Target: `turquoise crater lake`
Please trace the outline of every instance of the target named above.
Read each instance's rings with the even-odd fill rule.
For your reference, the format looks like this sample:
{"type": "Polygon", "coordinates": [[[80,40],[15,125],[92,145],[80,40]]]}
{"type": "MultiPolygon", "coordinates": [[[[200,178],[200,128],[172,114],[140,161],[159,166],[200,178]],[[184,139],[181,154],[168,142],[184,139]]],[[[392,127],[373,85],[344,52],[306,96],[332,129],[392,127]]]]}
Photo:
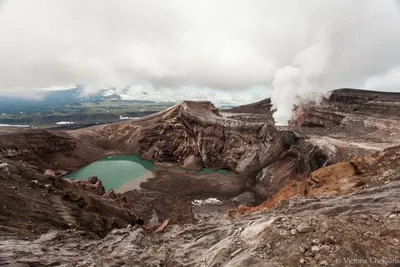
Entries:
{"type": "MultiPolygon", "coordinates": [[[[74,172],[68,174],[63,177],[68,178],[73,178],[79,180],[85,180],[90,177],[96,176],[101,180],[106,190],[114,189],[117,192],[124,192],[126,191],[140,188],[140,183],[145,181],[149,178],[154,177],[152,170],[153,171],[162,169],[166,169],[172,172],[186,172],[186,170],[178,167],[165,168],[156,166],[150,161],[142,159],[136,155],[116,155],[102,158],[81,168],[74,172]]],[[[229,172],[223,169],[219,170],[205,168],[197,173],[213,173],[228,174],[229,172]]]]}

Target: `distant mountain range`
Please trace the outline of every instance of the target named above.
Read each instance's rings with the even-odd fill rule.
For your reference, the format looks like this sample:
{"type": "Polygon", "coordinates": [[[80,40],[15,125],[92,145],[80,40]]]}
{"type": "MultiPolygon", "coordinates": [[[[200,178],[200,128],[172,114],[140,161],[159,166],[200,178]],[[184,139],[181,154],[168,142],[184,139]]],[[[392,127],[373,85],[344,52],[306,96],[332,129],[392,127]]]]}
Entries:
{"type": "MultiPolygon", "coordinates": [[[[103,101],[124,101],[132,103],[149,104],[155,104],[159,103],[164,105],[168,104],[172,105],[178,103],[178,101],[169,100],[163,101],[154,101],[148,92],[139,92],[138,95],[132,95],[132,91],[129,91],[129,88],[122,89],[110,88],[104,89],[92,94],[82,94],[84,87],[79,85],[73,88],[64,90],[53,90],[43,91],[39,94],[43,97],[40,99],[26,99],[22,97],[8,96],[4,96],[0,97],[0,114],[4,113],[9,114],[24,112],[39,112],[43,111],[43,108],[56,108],[65,105],[74,105],[78,106],[85,102],[95,102],[99,104],[103,101]]],[[[229,103],[220,103],[219,108],[230,108],[236,106],[229,103]]]]}
{"type": "Polygon", "coordinates": [[[98,102],[110,100],[121,101],[126,101],[142,103],[156,103],[156,101],[128,99],[122,95],[118,94],[107,94],[108,90],[102,90],[95,94],[85,95],[81,94],[83,89],[82,87],[78,86],[74,88],[63,90],[58,90],[44,91],[41,93],[42,99],[26,99],[22,97],[8,96],[4,96],[0,97],[0,114],[3,113],[34,112],[40,112],[45,106],[49,107],[53,107],[67,105],[74,105],[79,106],[83,102],[98,102]]]}

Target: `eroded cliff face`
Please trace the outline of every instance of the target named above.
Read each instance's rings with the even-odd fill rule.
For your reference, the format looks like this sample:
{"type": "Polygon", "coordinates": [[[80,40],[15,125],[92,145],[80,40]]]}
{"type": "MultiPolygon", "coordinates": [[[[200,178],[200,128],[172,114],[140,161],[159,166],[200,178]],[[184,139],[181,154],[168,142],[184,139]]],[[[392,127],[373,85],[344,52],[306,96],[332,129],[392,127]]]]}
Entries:
{"type": "Polygon", "coordinates": [[[272,108],[271,99],[268,98],[255,103],[240,106],[229,109],[224,110],[220,111],[225,115],[223,116],[233,119],[245,121],[250,122],[265,122],[270,124],[274,124],[274,120],[272,114],[272,108]]]}
{"type": "Polygon", "coordinates": [[[139,152],[144,158],[158,162],[164,162],[179,163],[185,165],[193,165],[197,168],[207,167],[214,168],[225,168],[236,171],[239,163],[249,156],[249,152],[255,147],[268,143],[268,139],[273,139],[276,135],[276,131],[274,128],[262,123],[248,123],[235,120],[227,119],[217,113],[215,107],[210,103],[199,103],[186,101],[173,109],[170,113],[157,123],[153,125],[145,125],[141,130],[140,136],[138,140],[139,148],[139,152]],[[150,133],[159,133],[154,136],[150,133]]]}
{"type": "Polygon", "coordinates": [[[225,112],[238,113],[257,114],[268,114],[272,115],[272,111],[271,113],[272,107],[271,100],[272,99],[269,98],[253,103],[236,107],[229,109],[223,111],[225,112]]]}
{"type": "Polygon", "coordinates": [[[144,158],[160,164],[178,164],[191,169],[200,169],[204,167],[215,168],[225,168],[235,172],[242,172],[254,156],[255,152],[265,150],[275,141],[279,141],[281,135],[274,126],[264,123],[254,123],[226,118],[220,115],[215,107],[210,102],[196,102],[186,101],[163,112],[146,117],[140,120],[107,125],[68,132],[73,137],[92,146],[101,147],[105,150],[139,154],[144,158]]]}
{"type": "Polygon", "coordinates": [[[391,129],[399,127],[400,111],[400,94],[396,93],[380,92],[362,90],[348,89],[339,89],[331,92],[329,97],[322,99],[320,103],[311,102],[301,105],[295,109],[293,117],[289,124],[293,126],[316,127],[330,127],[344,125],[350,125],[359,122],[368,127],[376,127],[382,129],[391,129]]]}

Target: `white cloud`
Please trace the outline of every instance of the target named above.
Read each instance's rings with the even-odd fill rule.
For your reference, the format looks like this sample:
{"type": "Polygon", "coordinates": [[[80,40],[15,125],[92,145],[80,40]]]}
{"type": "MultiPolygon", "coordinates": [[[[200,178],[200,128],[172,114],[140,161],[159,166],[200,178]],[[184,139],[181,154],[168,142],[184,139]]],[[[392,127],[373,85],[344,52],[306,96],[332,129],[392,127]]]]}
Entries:
{"type": "Polygon", "coordinates": [[[103,95],[107,96],[117,94],[121,97],[122,100],[146,100],[162,102],[180,102],[184,100],[211,101],[217,106],[230,105],[237,105],[256,102],[263,98],[270,97],[271,90],[267,90],[266,88],[262,87],[251,88],[243,91],[229,91],[217,90],[209,88],[187,87],[181,87],[172,89],[170,88],[155,88],[150,85],[136,85],[125,88],[111,88],[105,91],[103,95]]]}
{"type": "Polygon", "coordinates": [[[371,78],[367,79],[364,85],[365,88],[370,89],[379,88],[380,90],[387,91],[395,91],[399,92],[400,90],[400,66],[398,66],[382,74],[373,76],[371,78]]]}
{"type": "MultiPolygon", "coordinates": [[[[88,92],[110,87],[122,88],[143,81],[150,83],[166,97],[176,94],[186,94],[184,88],[191,88],[191,96],[206,97],[213,101],[212,90],[206,88],[221,89],[227,92],[240,91],[253,86],[275,86],[273,100],[280,109],[279,119],[283,124],[288,118],[291,105],[296,102],[296,93],[301,98],[310,91],[324,91],[338,87],[361,87],[365,84],[386,88],[386,83],[366,82],[400,66],[400,16],[394,0],[341,0],[331,1],[309,0],[260,0],[244,1],[236,0],[204,1],[181,0],[159,1],[120,0],[116,1],[102,0],[3,0],[0,4],[0,91],[35,93],[30,89],[41,87],[64,87],[71,84],[85,84],[88,92]]],[[[396,91],[398,80],[390,78],[395,84],[390,86],[396,91]]],[[[216,92],[223,97],[229,97],[229,93],[216,92]]],[[[247,93],[243,91],[237,98],[245,98],[247,93]]]]}

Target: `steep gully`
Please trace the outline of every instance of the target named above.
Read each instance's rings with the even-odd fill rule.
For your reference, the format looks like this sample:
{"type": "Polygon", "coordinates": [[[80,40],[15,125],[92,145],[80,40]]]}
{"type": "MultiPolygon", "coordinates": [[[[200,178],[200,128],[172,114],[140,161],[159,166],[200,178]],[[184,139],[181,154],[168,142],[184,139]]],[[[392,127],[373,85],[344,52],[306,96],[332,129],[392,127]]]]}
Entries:
{"type": "MultiPolygon", "coordinates": [[[[11,169],[3,180],[5,187],[10,187],[12,179],[16,193],[5,192],[5,203],[19,200],[33,202],[31,207],[9,206],[1,218],[2,232],[15,234],[16,230],[29,229],[31,235],[43,233],[50,229],[79,229],[104,237],[112,228],[121,227],[131,222],[132,214],[139,215],[148,222],[171,218],[171,223],[191,223],[198,221],[197,230],[183,229],[191,236],[193,231],[205,232],[207,228],[217,224],[226,224],[226,231],[221,237],[211,236],[220,242],[214,245],[224,247],[231,241],[221,243],[224,236],[236,244],[235,231],[239,224],[247,230],[251,225],[244,226],[250,221],[255,221],[259,231],[267,227],[273,231],[276,220],[273,214],[261,217],[237,218],[233,224],[225,222],[217,216],[213,220],[201,215],[193,215],[190,197],[213,196],[230,198],[240,194],[254,194],[259,205],[255,207],[240,207],[231,211],[230,217],[264,211],[279,207],[283,216],[311,217],[310,210],[322,215],[352,215],[355,210],[374,212],[380,215],[391,213],[392,206],[397,200],[396,176],[399,134],[398,130],[400,94],[372,92],[349,89],[340,89],[333,92],[319,103],[311,102],[296,107],[289,127],[279,129],[270,124],[272,117],[270,101],[266,100],[230,110],[218,111],[211,103],[186,101],[165,111],[145,117],[140,120],[97,126],[71,131],[36,131],[0,137],[0,153],[11,169]],[[145,190],[117,196],[111,193],[101,196],[88,192],[92,187],[83,182],[78,183],[41,174],[48,169],[60,174],[73,170],[96,159],[111,154],[137,154],[158,164],[177,164],[189,169],[212,168],[227,168],[234,174],[224,178],[213,175],[205,175],[201,177],[178,177],[165,172],[141,185],[145,190]],[[48,206],[46,213],[54,219],[39,227],[37,223],[44,219],[33,215],[39,206],[48,206]],[[188,183],[181,183],[182,178],[191,178],[188,183]],[[190,190],[190,188],[202,188],[206,190],[190,190]],[[34,196],[42,196],[40,203],[34,196]],[[200,223],[206,220],[206,226],[200,223]],[[320,201],[313,201],[316,196],[320,201]],[[365,202],[371,204],[364,207],[365,202]]],[[[202,265],[197,259],[206,258],[217,265],[221,262],[233,266],[229,259],[234,257],[221,251],[220,255],[210,255],[207,241],[197,255],[192,255],[192,265],[202,265]]],[[[260,243],[250,245],[245,243],[237,263],[250,259],[248,253],[265,245],[260,243]]],[[[176,251],[162,258],[178,258],[177,267],[184,263],[176,251]]],[[[53,242],[58,233],[53,237],[40,243],[44,245],[53,242]]],[[[299,218],[289,219],[295,224],[300,224],[299,218]]],[[[140,242],[154,242],[140,236],[140,242]]],[[[332,219],[316,218],[330,224],[332,219]]],[[[393,255],[392,250],[388,248],[388,255],[393,255]]],[[[19,257],[12,253],[6,257],[19,257]]],[[[99,258],[103,263],[110,259],[99,258]]]]}

